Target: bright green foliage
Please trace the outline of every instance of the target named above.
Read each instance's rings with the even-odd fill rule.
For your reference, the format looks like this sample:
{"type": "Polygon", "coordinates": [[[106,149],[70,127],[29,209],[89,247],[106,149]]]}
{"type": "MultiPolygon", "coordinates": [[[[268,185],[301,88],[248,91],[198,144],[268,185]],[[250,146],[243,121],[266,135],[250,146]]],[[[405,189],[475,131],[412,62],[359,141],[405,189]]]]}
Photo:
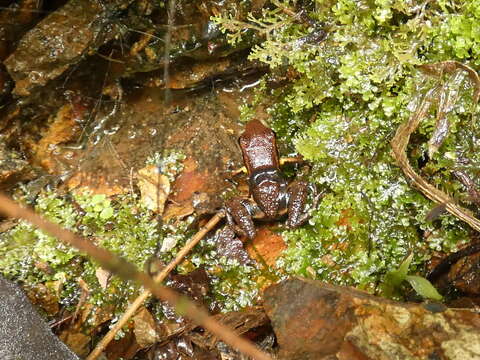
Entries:
{"type": "Polygon", "coordinates": [[[436,300],[441,300],[442,297],[431,283],[426,279],[420,276],[408,275],[409,268],[413,259],[413,253],[410,253],[407,257],[401,264],[398,269],[391,271],[387,273],[381,286],[383,295],[389,297],[393,297],[400,292],[400,287],[404,281],[409,282],[417,294],[425,298],[436,300]]]}
{"type": "MultiPolygon", "coordinates": [[[[98,245],[119,255],[143,270],[146,262],[163,243],[169,249],[157,254],[165,263],[169,263],[193,234],[190,226],[194,218],[190,217],[179,224],[166,223],[159,225],[158,220],[152,212],[144,208],[135,196],[126,195],[117,197],[113,200],[103,195],[83,194],[63,197],[51,192],[41,194],[37,200],[36,210],[50,220],[94,242],[98,245]]],[[[81,292],[77,282],[80,278],[86,282],[90,291],[88,301],[100,307],[113,303],[117,306],[115,311],[121,313],[128,302],[139,293],[138,286],[130,282],[126,282],[115,276],[111,277],[107,289],[102,289],[97,276],[98,265],[72,248],[24,222],[22,222],[11,230],[0,236],[0,272],[5,276],[20,282],[27,286],[46,281],[61,281],[63,290],[59,297],[62,304],[74,307],[78,302],[81,292]],[[39,263],[43,264],[51,270],[46,272],[40,269],[39,263]]],[[[217,255],[214,239],[210,238],[197,246],[188,263],[193,264],[197,267],[203,265],[211,275],[211,297],[223,310],[237,310],[252,303],[258,293],[259,284],[256,279],[264,274],[253,265],[242,265],[230,259],[222,258],[217,255]]],[[[188,266],[178,270],[184,274],[194,270],[188,266]]]]}
{"type": "MultiPolygon", "coordinates": [[[[289,246],[279,263],[287,272],[361,287],[373,290],[388,272],[397,268],[410,251],[414,254],[410,271],[418,272],[434,250],[450,252],[459,242],[468,242],[468,228],[450,215],[443,215],[432,223],[427,223],[425,216],[435,205],[408,184],[391,155],[390,141],[399,125],[407,120],[418,102],[427,91],[441,82],[452,81],[450,77],[435,79],[425,76],[416,68],[420,65],[439,61],[454,60],[478,64],[480,1],[441,1],[437,2],[388,0],[343,0],[292,1],[274,1],[263,14],[274,14],[278,19],[276,29],[251,51],[250,58],[267,63],[273,71],[258,89],[253,106],[266,106],[272,118],[271,124],[281,141],[291,144],[313,165],[311,177],[327,194],[307,225],[300,229],[284,232],[289,246]],[[267,83],[288,72],[293,75],[286,87],[270,89],[267,83]],[[291,13],[298,13],[302,8],[308,15],[311,23],[292,18],[291,13]],[[328,34],[324,41],[308,41],[323,28],[328,34]]],[[[450,127],[449,135],[437,153],[417,171],[436,186],[459,199],[466,199],[464,188],[451,174],[461,156],[472,161],[464,166],[474,180],[479,177],[472,171],[479,163],[473,140],[479,129],[471,125],[477,111],[472,105],[472,91],[465,73],[455,86],[461,94],[448,116],[450,127]]],[[[436,109],[432,109],[430,116],[412,137],[408,155],[413,166],[426,159],[428,141],[434,130],[436,109]]],[[[241,25],[224,29],[241,37],[241,25]]],[[[242,108],[245,119],[252,116],[252,106],[242,108]]],[[[216,18],[222,27],[224,19],[216,18]]]]}
{"type": "Polygon", "coordinates": [[[444,10],[444,21],[439,23],[437,27],[432,27],[434,46],[438,46],[440,51],[453,54],[456,58],[470,61],[476,65],[480,64],[480,5],[480,1],[476,0],[470,1],[446,1],[442,7],[444,10]]]}
{"type": "Polygon", "coordinates": [[[423,277],[411,275],[407,275],[405,280],[409,282],[410,284],[418,294],[424,298],[436,300],[441,300],[442,297],[429,281],[423,277]]]}
{"type": "MultiPolygon", "coordinates": [[[[112,201],[104,195],[81,194],[70,197],[62,197],[53,193],[45,193],[40,195],[37,201],[36,209],[50,220],[94,242],[98,245],[114,252],[142,268],[144,263],[153,253],[160,235],[158,227],[151,213],[139,206],[135,198],[124,196],[112,201]]],[[[96,276],[97,265],[67,245],[22,221],[18,226],[3,234],[0,239],[0,270],[5,276],[23,282],[27,285],[42,281],[63,279],[64,289],[60,300],[66,304],[75,305],[80,293],[77,284],[79,277],[88,283],[91,295],[90,301],[99,305],[111,302],[126,302],[139,289],[131,284],[126,284],[114,277],[110,282],[107,290],[103,291],[96,276]],[[38,269],[39,262],[51,269],[48,273],[38,269]]]]}

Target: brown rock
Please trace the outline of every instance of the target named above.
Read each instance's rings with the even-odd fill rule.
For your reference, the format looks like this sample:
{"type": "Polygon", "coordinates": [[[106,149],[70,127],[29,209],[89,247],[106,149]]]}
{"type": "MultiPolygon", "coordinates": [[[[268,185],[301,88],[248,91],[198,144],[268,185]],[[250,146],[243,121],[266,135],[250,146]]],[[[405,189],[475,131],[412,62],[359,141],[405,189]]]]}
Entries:
{"type": "Polygon", "coordinates": [[[272,323],[280,349],[279,358],[291,360],[298,359],[306,360],[313,359],[371,359],[380,360],[403,359],[480,359],[480,315],[470,311],[449,309],[440,304],[416,304],[396,302],[374,296],[347,287],[335,286],[316,281],[298,278],[292,278],[270,287],[265,292],[264,307],[272,323]]]}
{"type": "Polygon", "coordinates": [[[449,281],[458,289],[468,294],[476,295],[480,295],[480,253],[476,253],[471,255],[463,257],[451,267],[448,277],[449,281]]]}
{"type": "MultiPolygon", "coordinates": [[[[70,0],[66,5],[49,15],[23,37],[14,52],[6,59],[4,63],[11,76],[16,82],[14,93],[22,96],[29,95],[32,88],[43,85],[60,75],[72,65],[77,63],[88,53],[95,50],[116,34],[112,31],[107,31],[107,20],[108,14],[114,7],[108,9],[99,2],[92,0],[81,1],[77,0],[70,0]]],[[[120,1],[112,6],[123,7],[127,6],[132,0],[125,0],[122,5],[120,1]]]]}

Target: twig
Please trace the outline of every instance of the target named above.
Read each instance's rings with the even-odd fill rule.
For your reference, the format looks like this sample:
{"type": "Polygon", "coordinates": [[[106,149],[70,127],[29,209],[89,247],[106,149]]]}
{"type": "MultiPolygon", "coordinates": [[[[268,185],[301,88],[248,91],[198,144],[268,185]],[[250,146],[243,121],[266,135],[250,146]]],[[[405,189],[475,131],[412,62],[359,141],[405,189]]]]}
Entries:
{"type": "MultiPolygon", "coordinates": [[[[419,175],[415,171],[409,162],[406,151],[411,135],[418,127],[421,121],[426,118],[428,112],[434,101],[434,97],[440,92],[445,90],[441,86],[437,85],[426,93],[415,111],[410,117],[408,121],[400,125],[397,130],[395,135],[391,141],[394,157],[398,165],[402,170],[407,178],[412,182],[414,186],[422,192],[426,197],[439,204],[444,204],[447,211],[459,219],[467,223],[475,230],[480,231],[480,221],[472,215],[470,211],[456,204],[454,200],[445,193],[429,183],[419,175]]],[[[447,63],[450,68],[444,67],[442,71],[461,69],[467,71],[463,66],[453,67],[458,64],[447,63]]],[[[475,85],[474,100],[477,101],[479,92],[476,82],[475,85]]]]}
{"type": "MultiPolygon", "coordinates": [[[[146,300],[151,296],[151,292],[148,290],[143,291],[133,302],[114,326],[109,331],[96,346],[94,350],[89,355],[85,360],[95,360],[113,339],[117,333],[128,321],[136,312],[143,303],[146,300]]],[[[224,217],[223,213],[219,212],[209,220],[209,222],[199,230],[189,242],[180,250],[175,259],[171,262],[158,274],[154,278],[154,283],[161,283],[168,275],[183,259],[206,234],[209,231],[224,217]]]]}
{"type": "MultiPolygon", "coordinates": [[[[73,233],[62,228],[58,225],[46,220],[29,209],[21,207],[8,197],[0,193],[0,212],[10,217],[23,219],[28,221],[42,230],[53,236],[85,253],[98,262],[102,267],[111,271],[126,280],[133,280],[138,282],[147,288],[158,298],[163,301],[167,301],[180,314],[190,318],[197,324],[203,327],[229,345],[237,349],[246,355],[258,360],[271,360],[270,356],[261,351],[248,341],[235,334],[232,330],[212,319],[206,311],[196,305],[187,298],[166,287],[159,285],[150,277],[144,273],[138,271],[134,265],[102,248],[98,247],[91,242],[83,238],[77,236],[73,233]]],[[[200,231],[205,231],[205,228],[200,231]]]]}
{"type": "MultiPolygon", "coordinates": [[[[291,163],[303,163],[305,160],[301,157],[281,157],[279,161],[281,166],[291,163]]],[[[242,173],[247,173],[247,170],[245,166],[242,167],[236,170],[232,171],[231,175],[232,177],[238,175],[242,173]]]]}

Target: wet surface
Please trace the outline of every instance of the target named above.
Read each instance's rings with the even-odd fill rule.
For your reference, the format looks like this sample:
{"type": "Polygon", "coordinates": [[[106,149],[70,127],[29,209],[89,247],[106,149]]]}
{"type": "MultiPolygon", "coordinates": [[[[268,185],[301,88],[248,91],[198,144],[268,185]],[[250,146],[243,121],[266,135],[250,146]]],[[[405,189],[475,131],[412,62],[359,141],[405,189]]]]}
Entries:
{"type": "MultiPolygon", "coordinates": [[[[132,190],[132,176],[144,163],[147,157],[172,149],[185,153],[188,171],[173,192],[182,193],[185,189],[181,182],[197,185],[190,186],[184,198],[191,197],[188,193],[222,192],[226,186],[224,172],[239,163],[235,141],[239,131],[237,107],[248,97],[242,90],[244,86],[255,82],[265,69],[245,60],[247,53],[235,48],[236,54],[225,44],[225,37],[210,20],[217,5],[237,10],[239,17],[246,16],[250,6],[236,1],[192,5],[189,1],[176,0],[173,18],[169,19],[165,8],[154,1],[119,0],[104,2],[85,0],[70,0],[44,6],[37,4],[29,19],[24,19],[23,36],[6,36],[2,55],[8,74],[0,69],[6,94],[14,84],[13,97],[9,98],[0,117],[0,126],[6,135],[5,142],[20,149],[25,159],[47,173],[67,182],[69,188],[86,187],[95,192],[114,194],[132,190]]],[[[5,18],[10,14],[17,16],[14,8],[4,8],[0,13],[5,18]]],[[[33,9],[29,1],[23,1],[19,8],[33,9]]],[[[202,207],[207,212],[214,208],[208,204],[202,207]]],[[[219,199],[211,199],[211,203],[219,204],[219,199]]],[[[172,201],[180,201],[174,193],[172,201]]]]}
{"type": "Polygon", "coordinates": [[[174,203],[191,202],[194,194],[206,193],[212,196],[205,200],[211,203],[210,210],[222,204],[220,193],[230,186],[228,171],[240,166],[241,161],[236,142],[236,137],[241,127],[236,120],[238,99],[232,95],[219,90],[211,93],[197,94],[194,100],[185,97],[174,102],[168,107],[162,106],[164,91],[148,88],[132,101],[121,105],[113,124],[105,124],[103,131],[93,137],[87,149],[78,151],[69,149],[59,150],[57,158],[64,164],[70,165],[72,170],[67,183],[70,188],[87,187],[95,191],[99,183],[104,185],[99,188],[112,187],[111,193],[129,191],[132,181],[132,176],[139,168],[143,167],[147,159],[157,153],[161,154],[169,150],[180,151],[186,158],[183,163],[184,169],[173,185],[171,199],[174,203]],[[103,134],[112,131],[111,135],[103,134]]]}
{"type": "Polygon", "coordinates": [[[117,11],[129,5],[133,0],[116,1],[119,4],[105,5],[97,1],[71,0],[63,7],[49,15],[23,37],[14,52],[3,62],[15,82],[14,94],[24,96],[29,95],[33,87],[45,85],[49,80],[54,79],[64,73],[70,66],[79,62],[85,54],[96,49],[115,35],[113,28],[108,28],[109,13],[115,10],[117,11]]]}
{"type": "Polygon", "coordinates": [[[453,265],[448,274],[448,279],[453,286],[458,289],[467,294],[472,295],[480,295],[480,253],[477,253],[466,256],[461,259],[453,265]]]}
{"type": "Polygon", "coordinates": [[[0,136],[0,189],[5,188],[17,183],[28,179],[34,177],[34,173],[31,167],[27,161],[22,158],[21,154],[16,151],[12,150],[8,150],[4,141],[0,136]]]}

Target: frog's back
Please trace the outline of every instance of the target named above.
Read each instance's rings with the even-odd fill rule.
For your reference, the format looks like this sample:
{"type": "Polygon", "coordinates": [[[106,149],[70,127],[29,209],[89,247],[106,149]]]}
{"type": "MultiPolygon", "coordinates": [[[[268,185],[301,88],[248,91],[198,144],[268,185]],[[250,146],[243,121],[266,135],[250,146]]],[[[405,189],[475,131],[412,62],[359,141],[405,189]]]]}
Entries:
{"type": "Polygon", "coordinates": [[[269,128],[265,126],[258,120],[252,120],[247,123],[244,133],[240,136],[239,141],[245,165],[250,176],[251,175],[259,170],[274,169],[278,169],[279,165],[276,143],[275,133],[269,128]]]}

